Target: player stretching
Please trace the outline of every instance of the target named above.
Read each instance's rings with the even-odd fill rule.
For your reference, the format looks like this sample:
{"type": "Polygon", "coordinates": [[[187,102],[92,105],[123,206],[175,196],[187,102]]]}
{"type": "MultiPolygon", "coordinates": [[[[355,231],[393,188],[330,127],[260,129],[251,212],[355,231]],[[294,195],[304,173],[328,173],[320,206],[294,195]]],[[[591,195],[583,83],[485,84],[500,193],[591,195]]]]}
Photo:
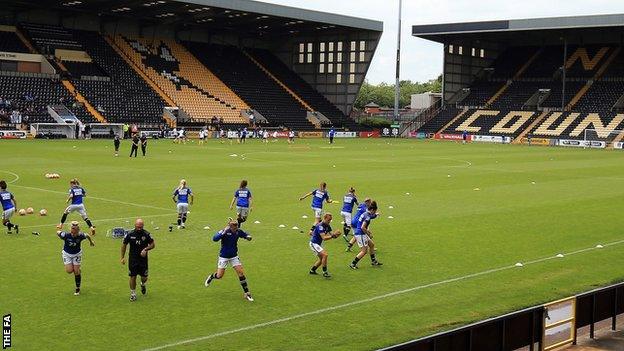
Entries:
{"type": "Polygon", "coordinates": [[[15,211],[17,205],[13,194],[7,191],[7,185],[6,181],[2,180],[0,182],[0,201],[2,204],[2,208],[3,212],[2,217],[2,224],[7,227],[8,234],[12,234],[12,228],[15,228],[17,234],[19,234],[19,226],[11,223],[10,219],[15,211]]]}
{"type": "MultiPolygon", "coordinates": [[[[355,216],[351,217],[353,218],[351,222],[351,228],[357,228],[357,222],[359,218],[363,213],[367,211],[368,206],[372,203],[370,198],[366,198],[364,202],[364,203],[359,204],[355,216]]],[[[353,246],[356,242],[356,239],[354,235],[348,242],[347,247],[345,251],[350,252],[353,246]]]]}
{"type": "Polygon", "coordinates": [[[249,213],[252,209],[252,196],[251,192],[247,187],[248,182],[246,180],[242,180],[239,189],[235,190],[234,196],[230,205],[230,210],[232,210],[235,202],[237,207],[237,220],[239,229],[247,219],[249,213]]]}
{"type": "MultiPolygon", "coordinates": [[[[178,218],[177,221],[178,229],[184,229],[188,211],[190,205],[192,205],[194,197],[190,188],[188,188],[186,180],[182,179],[180,182],[179,187],[174,191],[173,195],[173,199],[174,203],[177,203],[178,218]]],[[[169,225],[169,232],[174,228],[169,225]]]]}
{"type": "Polygon", "coordinates": [[[89,227],[91,231],[91,235],[95,235],[95,227],[92,223],[88,217],[83,201],[83,199],[86,195],[85,189],[81,187],[79,182],[77,178],[73,178],[70,182],[69,196],[66,202],[69,203],[71,200],[71,204],[65,209],[60,222],[56,227],[60,230],[63,226],[69,213],[78,212],[89,227]]]}
{"type": "Polygon", "coordinates": [[[323,202],[332,203],[332,202],[326,189],[328,185],[324,182],[321,182],[319,188],[312,191],[312,192],[308,193],[299,199],[301,201],[310,196],[313,196],[312,200],[311,207],[314,213],[315,221],[314,226],[321,222],[323,202]]]}
{"type": "Polygon", "coordinates": [[[358,269],[357,264],[368,252],[370,256],[372,266],[381,266],[383,263],[378,262],[375,256],[375,246],[372,237],[372,233],[369,228],[371,220],[376,218],[378,216],[377,211],[377,202],[372,201],[367,210],[358,218],[357,225],[354,231],[354,235],[358,244],[360,251],[349,266],[351,269],[358,269]]]}
{"type": "Polygon", "coordinates": [[[332,220],[332,216],[330,213],[326,213],[321,222],[314,226],[309,244],[310,248],[318,258],[308,273],[316,276],[318,267],[322,265],[323,276],[327,278],[331,277],[327,270],[327,265],[328,255],[322,246],[323,241],[334,239],[341,235],[339,230],[333,232],[330,224],[332,220]]]}
{"type": "Polygon", "coordinates": [[[348,192],[343,198],[343,206],[341,211],[341,215],[343,219],[343,235],[344,239],[348,242],[348,235],[351,228],[352,217],[352,213],[354,205],[358,205],[357,198],[355,194],[355,190],[352,186],[348,192]]]}
{"type": "Polygon", "coordinates": [[[76,221],[72,221],[70,232],[57,231],[57,236],[64,241],[64,246],[62,250],[62,258],[66,273],[70,274],[73,273],[75,281],[75,290],[74,295],[80,295],[81,281],[81,263],[82,257],[81,242],[86,239],[90,241],[90,246],[95,246],[93,239],[87,234],[80,232],[79,223],[76,221]]]}
{"type": "Polygon", "coordinates": [[[144,296],[147,292],[146,285],[148,278],[148,251],[155,249],[155,243],[149,232],[144,229],[144,221],[138,218],[135,222],[135,229],[127,233],[124,237],[121,249],[121,264],[125,265],[126,261],[125,256],[127,245],[130,245],[128,266],[129,270],[129,285],[131,292],[129,301],[133,302],[137,299],[136,290],[136,276],[141,275],[141,291],[144,296]]]}
{"type": "Polygon", "coordinates": [[[238,228],[238,223],[234,221],[230,221],[224,229],[216,233],[213,238],[214,243],[215,242],[221,241],[221,247],[216,272],[209,275],[206,279],[204,284],[207,288],[214,279],[221,279],[225,273],[225,269],[231,264],[238,276],[242,288],[244,292],[244,297],[250,302],[254,300],[249,290],[242,264],[238,256],[238,250],[237,243],[239,238],[251,241],[252,237],[245,232],[238,228]]]}

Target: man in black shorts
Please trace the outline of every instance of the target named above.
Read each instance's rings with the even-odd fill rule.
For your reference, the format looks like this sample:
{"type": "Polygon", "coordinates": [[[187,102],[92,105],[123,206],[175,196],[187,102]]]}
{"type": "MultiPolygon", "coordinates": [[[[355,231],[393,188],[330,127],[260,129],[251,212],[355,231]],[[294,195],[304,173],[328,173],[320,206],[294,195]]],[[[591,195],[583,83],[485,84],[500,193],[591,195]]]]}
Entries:
{"type": "Polygon", "coordinates": [[[121,249],[121,264],[125,264],[125,258],[126,248],[128,244],[130,245],[128,266],[129,268],[129,284],[131,292],[130,297],[130,301],[134,302],[137,298],[136,291],[136,276],[141,275],[141,290],[142,294],[146,295],[146,283],[148,279],[148,251],[155,248],[155,243],[149,232],[143,229],[144,225],[143,220],[139,218],[135,222],[135,229],[129,232],[125,235],[121,249]]]}
{"type": "Polygon", "coordinates": [[[142,153],[142,154],[145,158],[146,154],[146,149],[148,141],[147,136],[146,134],[142,134],[140,138],[140,142],[142,153]]]}
{"type": "Polygon", "coordinates": [[[119,136],[115,135],[114,138],[115,158],[116,157],[120,156],[119,155],[120,140],[119,136]]]}
{"type": "Polygon", "coordinates": [[[134,157],[137,157],[140,140],[137,134],[134,134],[132,137],[132,141],[130,157],[134,154],[134,157]]]}

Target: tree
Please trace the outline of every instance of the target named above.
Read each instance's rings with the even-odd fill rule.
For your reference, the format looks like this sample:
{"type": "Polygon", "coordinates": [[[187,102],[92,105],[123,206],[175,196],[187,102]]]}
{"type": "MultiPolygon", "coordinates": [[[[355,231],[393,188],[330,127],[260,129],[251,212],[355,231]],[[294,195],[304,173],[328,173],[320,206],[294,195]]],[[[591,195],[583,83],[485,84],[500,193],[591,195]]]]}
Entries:
{"type": "MultiPolygon", "coordinates": [[[[394,107],[395,84],[390,85],[383,82],[377,85],[373,85],[365,81],[355,102],[355,107],[361,109],[367,104],[372,102],[383,107],[394,107]]],[[[442,80],[441,74],[437,79],[433,79],[427,82],[422,83],[405,80],[400,82],[401,91],[400,98],[400,107],[409,106],[411,102],[411,95],[418,94],[430,91],[435,92],[441,92],[442,80]]]]}

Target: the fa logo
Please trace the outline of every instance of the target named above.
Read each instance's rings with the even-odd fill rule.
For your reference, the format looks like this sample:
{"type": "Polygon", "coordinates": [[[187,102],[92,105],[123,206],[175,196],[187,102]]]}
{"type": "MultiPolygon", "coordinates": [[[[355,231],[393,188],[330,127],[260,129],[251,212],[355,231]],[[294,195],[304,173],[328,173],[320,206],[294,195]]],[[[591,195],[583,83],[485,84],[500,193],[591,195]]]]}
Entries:
{"type": "Polygon", "coordinates": [[[2,349],[6,349],[11,347],[11,314],[8,314],[3,316],[3,341],[2,345],[3,345],[2,349]]]}

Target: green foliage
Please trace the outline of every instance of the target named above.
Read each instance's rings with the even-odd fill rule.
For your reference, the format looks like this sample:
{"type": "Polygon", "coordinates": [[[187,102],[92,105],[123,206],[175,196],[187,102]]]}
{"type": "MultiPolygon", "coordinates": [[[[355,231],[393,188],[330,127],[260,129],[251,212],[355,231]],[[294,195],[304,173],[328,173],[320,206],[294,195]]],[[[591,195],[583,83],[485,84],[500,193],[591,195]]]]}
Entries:
{"type": "Polygon", "coordinates": [[[387,119],[379,117],[368,117],[359,121],[360,125],[367,127],[374,128],[383,128],[390,127],[391,123],[392,122],[387,119]]]}
{"type": "MultiPolygon", "coordinates": [[[[390,107],[394,106],[395,88],[394,84],[381,83],[377,85],[370,84],[367,81],[363,84],[355,103],[355,108],[362,109],[366,105],[373,102],[382,107],[390,107]]],[[[442,82],[442,76],[424,83],[414,82],[407,80],[400,82],[401,93],[400,94],[400,106],[403,107],[411,104],[411,95],[429,92],[441,92],[442,82]]]]}

